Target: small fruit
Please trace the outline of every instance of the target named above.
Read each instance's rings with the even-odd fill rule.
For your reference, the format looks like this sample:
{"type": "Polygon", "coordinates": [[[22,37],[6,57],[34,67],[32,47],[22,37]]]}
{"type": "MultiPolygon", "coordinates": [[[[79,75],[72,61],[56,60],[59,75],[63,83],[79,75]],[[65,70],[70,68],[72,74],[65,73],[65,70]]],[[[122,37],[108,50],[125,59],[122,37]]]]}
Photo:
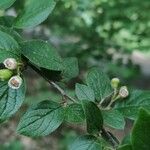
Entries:
{"type": "Polygon", "coordinates": [[[22,84],[23,81],[21,77],[17,75],[12,77],[11,77],[9,81],[8,82],[8,86],[13,89],[19,89],[22,84]]]}
{"type": "Polygon", "coordinates": [[[11,70],[13,70],[17,69],[17,63],[16,59],[12,58],[9,58],[5,59],[3,63],[5,67],[11,70]]]}
{"type": "Polygon", "coordinates": [[[5,81],[10,79],[13,74],[13,72],[11,70],[7,69],[1,69],[0,72],[0,81],[5,81]]]}
{"type": "Polygon", "coordinates": [[[129,96],[129,92],[127,87],[126,86],[122,86],[119,91],[119,95],[121,98],[125,98],[129,96]]]}
{"type": "Polygon", "coordinates": [[[112,88],[117,88],[119,86],[120,80],[118,78],[114,78],[111,80],[111,84],[112,88]]]}

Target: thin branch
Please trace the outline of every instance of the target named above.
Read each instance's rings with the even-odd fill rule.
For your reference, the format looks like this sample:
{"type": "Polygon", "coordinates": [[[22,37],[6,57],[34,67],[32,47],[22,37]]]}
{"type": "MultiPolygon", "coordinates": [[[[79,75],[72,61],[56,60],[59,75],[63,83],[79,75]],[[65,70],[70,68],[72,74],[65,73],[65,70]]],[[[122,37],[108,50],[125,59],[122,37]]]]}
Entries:
{"type": "Polygon", "coordinates": [[[110,143],[110,146],[111,144],[113,148],[116,148],[117,147],[119,142],[116,138],[116,136],[114,139],[114,136],[111,136],[113,135],[108,132],[103,128],[101,132],[101,135],[104,139],[110,143]]]}
{"type": "Polygon", "coordinates": [[[52,81],[50,81],[51,85],[53,85],[54,88],[58,90],[61,94],[62,95],[65,97],[66,97],[72,101],[72,102],[76,103],[76,100],[70,96],[66,94],[64,90],[58,85],[54,82],[52,81]]]}
{"type": "MultiPolygon", "coordinates": [[[[62,96],[66,99],[67,98],[72,101],[72,102],[77,103],[75,99],[65,93],[65,92],[59,85],[47,78],[41,70],[32,64],[33,63],[28,62],[28,65],[36,72],[40,75],[51,85],[56,89],[58,90],[56,91],[59,91],[62,96]]],[[[111,144],[113,148],[117,148],[115,147],[119,144],[118,143],[114,137],[115,136],[113,136],[103,128],[101,131],[101,135],[104,139],[110,143],[110,146],[111,144]]]]}
{"type": "Polygon", "coordinates": [[[66,94],[64,90],[57,84],[46,77],[42,71],[31,63],[29,62],[28,61],[28,65],[36,72],[40,75],[51,85],[56,89],[58,90],[56,91],[59,91],[62,96],[66,99],[67,98],[73,102],[76,103],[76,100],[70,96],[66,94]]]}

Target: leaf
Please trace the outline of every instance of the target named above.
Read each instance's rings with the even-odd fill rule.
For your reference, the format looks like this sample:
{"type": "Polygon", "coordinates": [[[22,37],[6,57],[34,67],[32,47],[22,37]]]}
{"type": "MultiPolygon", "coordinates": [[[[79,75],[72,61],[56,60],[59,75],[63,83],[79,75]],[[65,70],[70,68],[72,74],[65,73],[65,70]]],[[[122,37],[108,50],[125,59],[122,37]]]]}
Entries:
{"type": "Polygon", "coordinates": [[[82,84],[78,84],[77,82],[75,89],[76,94],[78,99],[80,100],[84,100],[95,101],[95,97],[94,92],[90,87],[82,84]]]}
{"type": "Polygon", "coordinates": [[[39,24],[45,20],[47,19],[47,18],[54,8],[56,4],[56,0],[26,0],[24,8],[17,18],[14,25],[17,28],[23,28],[21,29],[33,27],[39,24]]]}
{"type": "Polygon", "coordinates": [[[16,55],[12,53],[2,49],[0,49],[0,63],[1,63],[7,58],[13,58],[18,59],[21,58],[16,55]]]}
{"type": "Polygon", "coordinates": [[[150,150],[150,114],[146,111],[143,109],[141,109],[137,120],[134,126],[131,137],[131,141],[133,146],[133,150],[150,150]]]}
{"type": "Polygon", "coordinates": [[[71,104],[67,107],[66,108],[66,118],[65,118],[67,122],[75,123],[79,123],[84,121],[85,117],[83,109],[81,104],[77,104],[73,103],[75,104],[71,104]]]}
{"type": "Polygon", "coordinates": [[[127,145],[129,144],[125,145],[124,145],[118,148],[117,150],[132,150],[132,145],[127,145]]]}
{"type": "Polygon", "coordinates": [[[87,85],[91,87],[94,90],[95,96],[98,102],[99,101],[100,101],[104,99],[112,93],[112,89],[110,83],[110,81],[106,74],[105,74],[98,69],[96,68],[94,68],[90,70],[88,74],[86,79],[87,85]]]}
{"type": "MultiPolygon", "coordinates": [[[[13,36],[13,40],[14,39],[19,43],[23,41],[22,37],[19,35],[19,33],[14,30],[14,29],[2,26],[0,26],[0,31],[4,32],[11,36],[12,38],[13,36]]],[[[10,23],[10,19],[6,19],[8,18],[12,16],[5,16],[5,20],[8,20],[6,21],[10,23]],[[6,18],[6,17],[7,17],[7,18],[6,18]]]]}
{"type": "Polygon", "coordinates": [[[61,105],[55,102],[51,101],[44,101],[37,104],[38,105],[33,106],[27,110],[27,111],[21,119],[17,129],[18,132],[24,135],[29,136],[35,137],[36,136],[44,136],[49,134],[56,130],[62,123],[64,119],[64,110],[61,105]]]}
{"type": "Polygon", "coordinates": [[[9,87],[8,86],[7,82],[0,82],[0,120],[5,120],[10,117],[15,113],[16,113],[22,104],[25,98],[25,86],[23,83],[22,85],[19,89],[15,90],[9,87]]]}
{"type": "Polygon", "coordinates": [[[6,9],[10,7],[16,0],[0,0],[0,9],[6,9]]]}
{"type": "Polygon", "coordinates": [[[56,51],[55,52],[54,48],[47,43],[43,41],[39,40],[31,40],[33,41],[29,41],[21,43],[22,52],[24,56],[28,58],[31,62],[40,67],[45,68],[50,70],[61,71],[62,69],[62,61],[60,57],[56,51]]]}
{"type": "Polygon", "coordinates": [[[40,68],[40,69],[47,79],[51,80],[52,81],[56,81],[54,82],[58,81],[57,82],[61,81],[62,77],[61,75],[61,71],[56,71],[43,68],[40,68]]]}
{"type": "Polygon", "coordinates": [[[140,108],[142,107],[150,111],[150,92],[147,91],[134,90],[130,91],[130,96],[127,98],[119,101],[118,99],[118,104],[117,102],[114,109],[118,110],[126,117],[130,119],[131,119],[135,120],[138,114],[140,108]]]}
{"type": "Polygon", "coordinates": [[[125,136],[121,142],[121,145],[130,144],[131,144],[131,134],[129,134],[125,136]]]}
{"type": "Polygon", "coordinates": [[[123,116],[119,111],[115,110],[107,110],[109,111],[105,110],[107,111],[102,111],[102,115],[104,120],[104,124],[116,129],[124,129],[125,125],[125,121],[123,116]]]}
{"type": "Polygon", "coordinates": [[[12,27],[13,22],[15,17],[13,16],[1,16],[0,19],[0,25],[3,26],[8,27],[12,27]]]}
{"type": "Polygon", "coordinates": [[[100,132],[103,126],[103,120],[102,115],[100,110],[95,103],[91,102],[92,101],[83,100],[82,103],[86,119],[87,128],[87,132],[90,134],[95,134],[100,132]]]}
{"type": "Polygon", "coordinates": [[[19,46],[15,39],[8,34],[4,32],[0,31],[0,49],[2,49],[10,52],[14,54],[18,54],[19,50],[19,46]]]}
{"type": "Polygon", "coordinates": [[[101,144],[99,140],[100,139],[98,139],[95,137],[91,135],[84,135],[86,136],[82,136],[78,138],[69,146],[69,150],[102,150],[101,144]]]}
{"type": "Polygon", "coordinates": [[[76,78],[74,77],[78,76],[79,73],[78,62],[77,58],[72,57],[70,58],[66,58],[63,60],[63,64],[64,68],[62,74],[63,78],[65,79],[68,78],[66,79],[76,78]]]}

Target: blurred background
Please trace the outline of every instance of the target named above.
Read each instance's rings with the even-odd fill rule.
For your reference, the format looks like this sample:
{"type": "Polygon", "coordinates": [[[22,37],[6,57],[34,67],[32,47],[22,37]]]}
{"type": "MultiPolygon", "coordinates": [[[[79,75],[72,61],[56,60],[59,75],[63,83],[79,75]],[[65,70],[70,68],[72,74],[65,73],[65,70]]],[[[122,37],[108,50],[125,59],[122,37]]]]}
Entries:
{"type": "MultiPolygon", "coordinates": [[[[150,0],[75,0],[59,0],[55,9],[46,21],[41,25],[33,29],[24,30],[21,34],[26,39],[42,39],[48,41],[57,49],[62,57],[78,57],[80,72],[79,76],[67,82],[67,91],[70,95],[74,95],[74,91],[73,91],[75,83],[84,80],[87,70],[93,66],[96,66],[100,68],[110,76],[110,78],[117,77],[121,79],[123,84],[139,89],[150,90],[150,0]]],[[[24,136],[18,135],[15,131],[17,125],[20,117],[31,104],[36,103],[42,100],[49,99],[59,101],[60,95],[55,91],[42,79],[34,72],[29,67],[25,72],[27,84],[28,84],[27,93],[27,97],[24,105],[17,114],[6,123],[0,126],[0,150],[67,150],[67,146],[76,136],[85,132],[85,128],[79,124],[64,124],[55,132],[51,135],[41,138],[32,139],[24,136]]],[[[10,16],[15,16],[23,8],[24,0],[17,0],[13,6],[4,13],[10,16]]],[[[124,134],[127,133],[132,123],[128,122],[125,131],[115,131],[111,129],[120,140],[124,134]]],[[[4,25],[4,23],[0,17],[0,23],[4,25]]]]}

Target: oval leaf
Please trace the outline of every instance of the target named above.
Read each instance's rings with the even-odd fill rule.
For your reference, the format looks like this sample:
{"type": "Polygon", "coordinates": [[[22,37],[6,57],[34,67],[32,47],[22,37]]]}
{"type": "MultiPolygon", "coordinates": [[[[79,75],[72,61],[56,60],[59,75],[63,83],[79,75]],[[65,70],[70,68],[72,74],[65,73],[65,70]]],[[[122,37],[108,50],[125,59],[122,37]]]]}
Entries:
{"type": "Polygon", "coordinates": [[[86,119],[87,128],[87,132],[91,134],[96,134],[100,132],[103,127],[103,118],[100,110],[95,103],[91,102],[92,101],[83,100],[82,103],[86,119]]]}
{"type": "Polygon", "coordinates": [[[131,119],[135,120],[137,117],[139,110],[141,107],[150,111],[150,92],[146,91],[134,90],[136,91],[130,91],[130,94],[128,98],[118,101],[120,100],[118,100],[115,106],[115,109],[120,111],[124,116],[130,119],[131,119]]]}
{"type": "Polygon", "coordinates": [[[132,132],[131,141],[133,146],[133,150],[150,150],[150,114],[143,109],[141,109],[139,115],[139,116],[135,124],[132,132]]]}
{"type": "MultiPolygon", "coordinates": [[[[19,33],[17,32],[12,28],[6,27],[6,25],[2,26],[0,26],[0,31],[1,31],[8,34],[9,35],[15,40],[19,43],[23,41],[23,40],[19,33]]],[[[9,17],[12,17],[10,16],[5,16],[6,23],[7,22],[9,22],[10,24],[11,20],[10,22],[9,17]]]]}
{"type": "Polygon", "coordinates": [[[67,107],[66,108],[66,118],[65,118],[67,122],[75,123],[79,123],[84,121],[85,117],[83,109],[81,104],[72,104],[67,107]]]}
{"type": "Polygon", "coordinates": [[[18,54],[19,46],[15,39],[8,34],[4,32],[0,31],[0,49],[3,49],[10,52],[15,53],[13,54],[18,54]]]}
{"type": "Polygon", "coordinates": [[[64,68],[62,74],[63,78],[66,80],[73,78],[75,78],[79,73],[78,62],[77,58],[72,57],[70,58],[65,58],[63,61],[63,66],[64,68]]]}
{"type": "Polygon", "coordinates": [[[93,89],[92,89],[88,86],[82,84],[78,84],[77,82],[75,89],[76,94],[78,99],[80,100],[84,100],[95,101],[95,97],[93,89]]]}
{"type": "Polygon", "coordinates": [[[52,11],[54,8],[56,4],[56,0],[26,0],[25,4],[24,9],[21,13],[17,18],[14,25],[17,28],[26,28],[33,27],[39,24],[45,20],[52,11]]]}
{"type": "Polygon", "coordinates": [[[87,85],[91,87],[94,90],[95,96],[98,102],[99,101],[100,101],[104,99],[112,93],[112,89],[110,83],[110,81],[107,75],[102,72],[98,69],[96,68],[94,68],[90,70],[88,74],[86,79],[87,85]]]}
{"type": "Polygon", "coordinates": [[[22,52],[24,56],[28,58],[31,62],[40,67],[45,68],[50,70],[61,71],[62,69],[62,61],[60,57],[56,51],[55,51],[53,47],[52,47],[47,43],[43,41],[39,40],[32,40],[34,41],[30,41],[21,43],[22,52]]]}
{"type": "Polygon", "coordinates": [[[62,123],[64,119],[64,110],[61,105],[55,102],[49,101],[43,101],[32,107],[27,110],[27,111],[21,119],[17,129],[18,132],[24,135],[29,136],[35,137],[36,136],[44,136],[49,134],[57,129],[62,123]]]}
{"type": "Polygon", "coordinates": [[[119,111],[115,110],[107,110],[109,111],[105,110],[107,111],[102,111],[103,118],[104,120],[104,124],[109,126],[113,128],[120,129],[124,129],[125,125],[125,121],[123,116],[119,111]]]}
{"type": "Polygon", "coordinates": [[[69,150],[101,150],[102,148],[101,144],[99,140],[100,139],[98,139],[95,137],[91,135],[85,135],[87,136],[83,136],[78,138],[69,146],[69,150]]]}
{"type": "Polygon", "coordinates": [[[1,63],[7,58],[13,58],[18,59],[21,58],[16,55],[12,53],[2,49],[0,49],[0,63],[1,63]]]}
{"type": "Polygon", "coordinates": [[[10,7],[16,0],[0,0],[0,9],[6,9],[10,7]]]}
{"type": "Polygon", "coordinates": [[[25,98],[25,86],[23,83],[22,85],[19,89],[15,90],[9,87],[8,88],[7,82],[0,82],[0,120],[5,120],[10,117],[19,109],[23,102],[25,98]]]}

